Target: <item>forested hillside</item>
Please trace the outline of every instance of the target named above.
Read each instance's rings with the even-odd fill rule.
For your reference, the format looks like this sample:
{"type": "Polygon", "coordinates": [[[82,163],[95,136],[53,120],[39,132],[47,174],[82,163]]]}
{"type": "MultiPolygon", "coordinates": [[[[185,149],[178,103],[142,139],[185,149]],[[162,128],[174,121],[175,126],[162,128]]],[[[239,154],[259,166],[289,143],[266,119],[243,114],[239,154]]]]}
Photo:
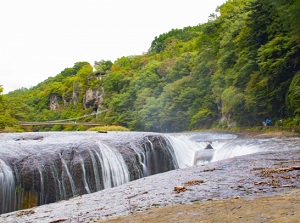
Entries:
{"type": "MultiPolygon", "coordinates": [[[[59,75],[50,78],[30,89],[21,89],[1,96],[0,121],[0,129],[21,129],[17,125],[18,121],[37,121],[62,120],[84,116],[80,121],[96,122],[106,125],[121,125],[132,130],[170,132],[214,127],[243,126],[259,126],[269,116],[276,126],[281,118],[285,125],[299,125],[300,119],[300,0],[230,0],[217,9],[210,17],[207,23],[181,29],[174,29],[155,38],[148,52],[142,55],[122,57],[113,62],[105,60],[99,61],[92,65],[86,62],[76,62],[73,67],[64,69],[59,75]]],[[[84,130],[82,126],[76,127],[50,126],[37,128],[33,130],[84,130]]]]}

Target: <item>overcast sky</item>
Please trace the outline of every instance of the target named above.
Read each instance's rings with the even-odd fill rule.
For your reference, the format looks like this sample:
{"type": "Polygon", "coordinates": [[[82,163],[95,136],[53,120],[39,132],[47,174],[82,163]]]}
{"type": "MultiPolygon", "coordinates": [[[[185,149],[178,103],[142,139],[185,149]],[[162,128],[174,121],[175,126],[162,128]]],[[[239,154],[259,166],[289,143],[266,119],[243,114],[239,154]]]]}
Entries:
{"type": "Polygon", "coordinates": [[[94,61],[107,60],[113,61],[123,56],[140,55],[148,50],[154,37],[167,32],[174,28],[182,28],[188,26],[193,26],[207,22],[209,14],[214,12],[217,7],[226,2],[226,0],[211,0],[207,1],[201,0],[0,0],[0,22],[1,26],[0,43],[0,83],[4,88],[4,93],[23,87],[29,88],[36,85],[51,76],[55,76],[68,67],[73,67],[75,62],[86,61],[94,66],[94,61]]]}

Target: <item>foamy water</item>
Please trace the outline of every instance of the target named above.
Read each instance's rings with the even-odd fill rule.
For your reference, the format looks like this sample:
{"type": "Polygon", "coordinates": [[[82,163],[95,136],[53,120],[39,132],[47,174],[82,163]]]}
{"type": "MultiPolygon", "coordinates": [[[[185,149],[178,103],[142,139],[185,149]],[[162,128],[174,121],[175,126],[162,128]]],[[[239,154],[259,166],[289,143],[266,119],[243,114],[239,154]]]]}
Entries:
{"type": "Polygon", "coordinates": [[[238,156],[246,155],[266,151],[272,151],[296,149],[300,149],[300,140],[297,138],[288,138],[280,139],[276,138],[258,139],[238,138],[236,134],[213,133],[203,133],[171,134],[167,136],[173,146],[178,163],[180,168],[209,163],[218,161],[238,156]],[[205,149],[208,144],[212,145],[213,149],[205,149]]]}

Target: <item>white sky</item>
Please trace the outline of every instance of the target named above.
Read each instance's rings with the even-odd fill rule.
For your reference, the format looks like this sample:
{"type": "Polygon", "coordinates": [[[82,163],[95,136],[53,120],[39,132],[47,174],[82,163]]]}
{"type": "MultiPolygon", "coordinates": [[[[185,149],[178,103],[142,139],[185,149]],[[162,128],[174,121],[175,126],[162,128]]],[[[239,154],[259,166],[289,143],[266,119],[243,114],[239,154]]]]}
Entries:
{"type": "Polygon", "coordinates": [[[123,56],[140,55],[148,50],[154,37],[167,32],[174,28],[181,28],[206,23],[210,14],[215,12],[216,7],[226,2],[225,0],[99,0],[1,0],[0,5],[0,83],[4,88],[4,93],[23,87],[29,88],[36,85],[51,76],[55,76],[68,67],[73,67],[74,63],[81,61],[88,61],[93,67],[94,61],[107,60],[113,61],[123,56]]]}

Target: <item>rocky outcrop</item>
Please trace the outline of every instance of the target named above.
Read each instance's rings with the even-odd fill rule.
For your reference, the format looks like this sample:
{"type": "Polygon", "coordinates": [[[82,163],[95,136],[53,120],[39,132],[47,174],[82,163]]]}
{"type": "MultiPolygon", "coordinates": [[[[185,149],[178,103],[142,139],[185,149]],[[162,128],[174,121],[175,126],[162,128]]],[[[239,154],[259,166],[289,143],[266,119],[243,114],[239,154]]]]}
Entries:
{"type": "Polygon", "coordinates": [[[150,135],[143,138],[138,144],[134,144],[131,142],[125,143],[117,147],[119,151],[122,155],[128,167],[130,175],[130,180],[135,180],[144,177],[164,172],[178,168],[177,161],[172,147],[168,140],[162,135],[150,135]]]}
{"type": "Polygon", "coordinates": [[[60,107],[59,105],[59,101],[61,100],[60,96],[56,94],[52,94],[51,96],[50,94],[50,99],[49,106],[50,110],[54,110],[54,111],[58,109],[60,107]]]}
{"type": "Polygon", "coordinates": [[[86,91],[86,92],[83,97],[83,105],[85,109],[91,107],[95,109],[93,110],[97,110],[98,106],[102,103],[103,99],[104,90],[103,87],[100,91],[99,89],[94,90],[90,88],[86,91]]]}
{"type": "Polygon", "coordinates": [[[98,134],[94,132],[83,132],[81,133],[42,133],[20,134],[12,134],[4,138],[0,134],[0,199],[2,206],[0,204],[0,214],[3,213],[54,202],[80,195],[95,192],[107,188],[118,186],[128,181],[178,168],[177,162],[172,148],[164,136],[159,134],[119,133],[98,134]]]}
{"type": "Polygon", "coordinates": [[[102,190],[96,193],[78,197],[68,200],[21,211],[0,215],[0,222],[16,222],[20,223],[31,222],[35,223],[46,222],[98,222],[107,218],[106,222],[156,222],[192,222],[204,220],[204,222],[227,222],[244,222],[248,220],[252,222],[294,222],[299,222],[299,194],[300,183],[297,176],[299,170],[289,171],[284,171],[280,173],[273,172],[272,176],[260,175],[266,171],[276,170],[299,163],[300,157],[300,152],[298,148],[297,150],[277,152],[269,152],[252,155],[242,156],[214,163],[171,171],[130,182],[119,187],[102,190]],[[273,199],[267,201],[254,201],[258,197],[263,197],[279,194],[287,196],[287,200],[280,196],[277,201],[273,199]],[[219,218],[215,221],[211,221],[219,214],[220,208],[224,219],[219,218]],[[266,214],[263,210],[268,205],[274,207],[266,214]],[[228,205],[239,201],[234,208],[229,211],[228,205]],[[215,205],[200,209],[206,204],[202,202],[208,202],[215,205]],[[217,200],[224,200],[230,202],[226,205],[217,200]],[[177,188],[178,192],[173,190],[179,184],[183,186],[177,188]],[[124,215],[128,215],[132,218],[120,218],[124,215]],[[251,215],[246,214],[251,212],[251,208],[255,208],[251,215]],[[172,207],[172,211],[162,207],[172,207]],[[284,199],[284,204],[277,204],[284,199]],[[205,218],[207,211],[211,214],[205,218]],[[236,214],[241,208],[243,212],[236,214]],[[253,200],[255,204],[248,205],[253,200]],[[186,207],[195,207],[187,210],[186,207]],[[288,221],[292,215],[293,220],[288,221]],[[228,214],[233,216],[226,218],[228,214]],[[216,210],[212,214],[211,210],[216,210]],[[109,220],[112,216],[114,219],[109,220]],[[280,216],[281,220],[277,221],[280,216]],[[147,210],[149,212],[141,212],[147,210]]]}
{"type": "Polygon", "coordinates": [[[79,99],[79,92],[74,90],[73,90],[72,95],[73,103],[76,104],[78,103],[79,99]]]}
{"type": "MultiPolygon", "coordinates": [[[[74,89],[72,95],[72,97],[66,95],[62,96],[58,93],[54,93],[50,95],[49,104],[49,109],[54,111],[59,109],[62,105],[70,105],[73,100],[73,104],[77,104],[79,100],[80,96],[78,89],[74,89]]],[[[89,88],[85,93],[83,96],[83,108],[86,109],[91,107],[96,112],[101,105],[103,101],[104,89],[93,89],[89,88]]]]}

